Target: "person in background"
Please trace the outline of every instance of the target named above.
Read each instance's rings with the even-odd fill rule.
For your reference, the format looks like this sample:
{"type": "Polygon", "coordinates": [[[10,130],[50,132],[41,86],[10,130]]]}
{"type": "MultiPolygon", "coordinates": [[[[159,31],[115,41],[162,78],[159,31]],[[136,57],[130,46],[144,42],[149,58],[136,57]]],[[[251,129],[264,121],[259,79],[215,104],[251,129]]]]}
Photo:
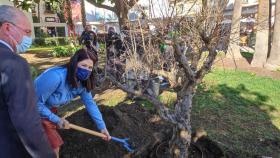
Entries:
{"type": "Polygon", "coordinates": [[[107,65],[107,70],[110,72],[119,80],[121,79],[123,72],[124,74],[125,58],[125,47],[121,39],[120,35],[117,34],[114,28],[115,27],[109,27],[107,36],[106,37],[106,47],[107,65]]]}
{"type": "Polygon", "coordinates": [[[28,64],[24,59],[17,54],[25,52],[32,44],[31,31],[31,25],[28,19],[23,12],[11,6],[4,5],[0,5],[0,153],[0,157],[7,158],[27,158],[31,157],[38,158],[54,158],[55,154],[52,150],[42,127],[39,115],[36,109],[36,103],[34,89],[28,64]]]}
{"type": "Polygon", "coordinates": [[[87,110],[91,117],[95,122],[98,128],[102,133],[106,135],[105,140],[109,141],[111,137],[108,131],[104,122],[101,114],[92,96],[91,91],[95,85],[95,77],[93,72],[92,72],[94,64],[97,62],[97,56],[85,49],[80,49],[71,57],[70,62],[65,65],[51,68],[47,70],[35,79],[35,88],[38,99],[37,104],[38,110],[40,114],[42,119],[42,123],[52,147],[58,157],[59,153],[60,147],[63,143],[62,139],[58,133],[56,128],[65,129],[69,129],[69,123],[67,120],[56,115],[57,108],[68,103],[79,96],[85,105],[87,110]]]}
{"type": "Polygon", "coordinates": [[[90,25],[88,25],[84,28],[86,29],[82,32],[80,39],[80,44],[84,45],[85,46],[89,49],[96,54],[98,53],[99,45],[97,39],[97,34],[93,31],[92,30],[90,25]]]}
{"type": "Polygon", "coordinates": [[[106,48],[108,48],[113,45],[115,45],[116,49],[119,51],[124,51],[124,48],[120,35],[116,33],[115,28],[113,27],[109,27],[107,36],[106,37],[106,48]]]}

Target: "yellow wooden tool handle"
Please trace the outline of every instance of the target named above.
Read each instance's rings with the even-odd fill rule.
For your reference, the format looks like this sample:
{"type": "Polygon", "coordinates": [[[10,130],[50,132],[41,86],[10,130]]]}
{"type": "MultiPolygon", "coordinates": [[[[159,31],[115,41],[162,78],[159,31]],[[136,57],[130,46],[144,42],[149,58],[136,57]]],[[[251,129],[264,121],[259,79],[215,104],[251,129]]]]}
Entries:
{"type": "Polygon", "coordinates": [[[90,130],[86,128],[81,127],[73,124],[71,124],[69,125],[71,129],[72,129],[86,133],[92,135],[97,136],[103,138],[107,136],[102,133],[97,132],[92,130],[90,130]]]}

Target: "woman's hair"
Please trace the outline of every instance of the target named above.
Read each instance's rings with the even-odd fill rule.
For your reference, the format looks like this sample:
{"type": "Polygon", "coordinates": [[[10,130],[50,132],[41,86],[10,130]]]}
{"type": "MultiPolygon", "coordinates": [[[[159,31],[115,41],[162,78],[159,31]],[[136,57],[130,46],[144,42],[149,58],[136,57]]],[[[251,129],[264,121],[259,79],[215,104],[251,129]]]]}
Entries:
{"type": "MultiPolygon", "coordinates": [[[[83,61],[81,60],[89,59],[93,61],[93,65],[94,64],[96,63],[98,59],[96,55],[95,54],[90,52],[83,48],[84,49],[80,49],[77,51],[75,53],[71,58],[69,62],[65,65],[67,69],[67,77],[66,79],[68,83],[69,83],[71,87],[76,88],[78,87],[78,80],[76,76],[77,69],[78,65],[78,62],[83,61]]],[[[93,89],[95,84],[94,72],[92,71],[89,78],[87,80],[83,81],[81,81],[81,84],[89,91],[93,89]]]]}

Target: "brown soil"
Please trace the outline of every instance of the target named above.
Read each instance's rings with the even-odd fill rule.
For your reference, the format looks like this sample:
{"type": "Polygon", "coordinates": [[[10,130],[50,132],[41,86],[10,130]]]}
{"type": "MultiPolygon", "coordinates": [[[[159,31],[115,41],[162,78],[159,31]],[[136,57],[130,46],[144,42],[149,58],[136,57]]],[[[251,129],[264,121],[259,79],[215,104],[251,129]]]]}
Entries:
{"type": "Polygon", "coordinates": [[[32,52],[28,52],[20,55],[27,60],[29,64],[35,67],[41,72],[46,69],[53,66],[58,65],[62,65],[69,61],[69,57],[63,57],[57,58],[52,56],[49,51],[43,51],[41,52],[36,51],[32,52]]]}
{"type": "MultiPolygon", "coordinates": [[[[131,105],[123,104],[112,108],[105,106],[99,106],[111,135],[122,138],[126,137],[130,138],[130,144],[136,149],[134,153],[128,153],[122,146],[115,142],[106,142],[99,138],[73,130],[69,130],[61,131],[62,137],[65,143],[62,148],[61,153],[61,158],[75,158],[73,157],[82,158],[120,158],[124,157],[159,158],[165,158],[169,157],[167,153],[168,149],[168,141],[171,135],[172,129],[171,125],[161,120],[153,111],[143,108],[136,103],[131,105]]],[[[190,150],[192,158],[201,158],[203,153],[203,157],[212,158],[218,158],[223,156],[223,153],[217,145],[206,137],[202,136],[198,141],[192,143],[190,150]]],[[[68,120],[73,123],[91,129],[96,129],[87,112],[83,109],[70,116],[68,120]]]]}

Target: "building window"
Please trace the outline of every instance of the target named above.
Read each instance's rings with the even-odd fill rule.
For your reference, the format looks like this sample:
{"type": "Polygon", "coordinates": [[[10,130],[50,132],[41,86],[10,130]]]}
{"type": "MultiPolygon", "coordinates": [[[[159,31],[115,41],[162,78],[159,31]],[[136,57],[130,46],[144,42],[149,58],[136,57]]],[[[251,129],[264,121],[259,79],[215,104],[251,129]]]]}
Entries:
{"type": "Polygon", "coordinates": [[[58,37],[65,37],[66,33],[65,32],[65,27],[56,27],[58,37]]]}

